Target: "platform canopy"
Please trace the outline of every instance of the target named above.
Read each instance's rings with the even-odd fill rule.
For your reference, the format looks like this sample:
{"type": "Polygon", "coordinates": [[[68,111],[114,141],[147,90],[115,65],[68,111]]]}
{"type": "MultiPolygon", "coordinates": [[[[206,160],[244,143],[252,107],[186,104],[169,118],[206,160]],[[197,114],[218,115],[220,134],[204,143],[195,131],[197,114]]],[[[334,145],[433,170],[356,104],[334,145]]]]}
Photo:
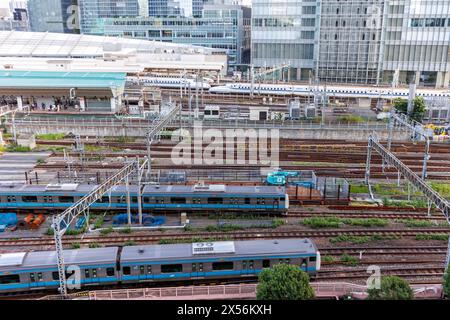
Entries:
{"type": "Polygon", "coordinates": [[[121,88],[125,86],[126,73],[109,73],[87,72],[51,72],[29,71],[13,71],[5,70],[0,72],[0,88],[24,88],[28,89],[47,88],[94,88],[98,89],[111,88],[121,88]]]}

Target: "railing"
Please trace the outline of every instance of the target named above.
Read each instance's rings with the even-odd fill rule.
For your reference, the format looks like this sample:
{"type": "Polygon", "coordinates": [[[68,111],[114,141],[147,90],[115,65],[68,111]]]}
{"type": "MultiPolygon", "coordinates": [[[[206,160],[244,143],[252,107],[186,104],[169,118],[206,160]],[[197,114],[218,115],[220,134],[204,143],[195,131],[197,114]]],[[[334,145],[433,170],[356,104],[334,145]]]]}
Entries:
{"type": "MultiPolygon", "coordinates": [[[[213,121],[211,120],[194,122],[194,120],[184,119],[181,122],[181,127],[191,127],[196,125],[200,125],[206,128],[256,128],[307,129],[356,130],[388,130],[388,124],[380,122],[348,123],[350,122],[333,122],[329,121],[322,124],[311,121],[273,121],[269,120],[265,121],[241,120],[219,120],[213,121]]],[[[125,128],[147,130],[152,124],[152,120],[134,119],[136,120],[127,119],[119,120],[111,118],[107,119],[88,119],[84,118],[80,119],[55,119],[35,117],[26,119],[16,119],[14,124],[18,127],[39,127],[46,126],[72,128],[106,128],[123,129],[125,128]]],[[[172,120],[172,127],[180,127],[180,121],[181,120],[172,120]]],[[[395,128],[395,131],[402,132],[402,128],[395,128]]],[[[11,121],[7,121],[7,125],[11,125],[11,121]]]]}
{"type": "Polygon", "coordinates": [[[116,290],[94,291],[89,293],[90,300],[111,300],[138,299],[149,300],[153,299],[158,300],[169,299],[167,300],[186,299],[195,299],[240,298],[256,298],[256,284],[242,284],[240,285],[230,285],[208,286],[177,287],[167,288],[149,288],[125,290],[116,290]]]}
{"type": "MultiPolygon", "coordinates": [[[[147,288],[119,290],[108,290],[84,292],[69,295],[64,298],[59,295],[42,297],[40,300],[84,299],[95,300],[203,300],[226,299],[256,299],[257,284],[240,284],[236,285],[201,286],[179,287],[147,288]]],[[[351,295],[356,298],[367,298],[367,286],[343,282],[313,282],[311,285],[317,298],[338,298],[347,295],[351,295]]],[[[411,286],[416,298],[440,298],[443,290],[442,285],[434,284],[417,284],[411,286]]]]}

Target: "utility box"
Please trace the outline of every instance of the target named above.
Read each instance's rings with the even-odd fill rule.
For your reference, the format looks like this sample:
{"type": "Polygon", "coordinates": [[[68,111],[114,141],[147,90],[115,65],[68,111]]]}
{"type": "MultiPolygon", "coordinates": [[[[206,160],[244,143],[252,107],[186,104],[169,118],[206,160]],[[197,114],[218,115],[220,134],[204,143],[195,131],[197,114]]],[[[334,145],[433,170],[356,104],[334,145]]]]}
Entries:
{"type": "Polygon", "coordinates": [[[250,109],[250,120],[255,121],[265,121],[269,119],[269,107],[254,107],[250,109]]]}
{"type": "Polygon", "coordinates": [[[187,219],[187,214],[188,213],[184,212],[182,213],[181,214],[181,223],[182,225],[186,224],[188,220],[187,219]]]}
{"type": "Polygon", "coordinates": [[[20,135],[17,139],[17,145],[24,147],[28,147],[32,150],[36,148],[36,142],[35,135],[20,135]]]}
{"type": "Polygon", "coordinates": [[[291,100],[289,103],[289,116],[291,120],[299,120],[300,118],[300,101],[298,100],[291,100]]]}

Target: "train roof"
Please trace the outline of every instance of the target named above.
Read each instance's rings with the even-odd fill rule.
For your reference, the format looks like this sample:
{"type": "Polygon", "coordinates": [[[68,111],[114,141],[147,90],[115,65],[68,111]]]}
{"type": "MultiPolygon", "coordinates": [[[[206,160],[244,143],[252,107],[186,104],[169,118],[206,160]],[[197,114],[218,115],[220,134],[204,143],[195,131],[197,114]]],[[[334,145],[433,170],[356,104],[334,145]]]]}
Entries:
{"type": "MultiPolygon", "coordinates": [[[[85,194],[93,190],[97,185],[75,184],[60,184],[38,185],[12,184],[7,185],[0,185],[0,193],[15,193],[19,192],[22,194],[45,193],[59,193],[66,194],[70,192],[80,193],[85,194]]],[[[119,185],[112,188],[111,191],[113,193],[125,193],[127,188],[123,185],[119,185]]],[[[130,185],[130,192],[137,192],[137,186],[130,185]]]]}
{"type": "MultiPolygon", "coordinates": [[[[47,267],[57,267],[56,251],[37,251],[35,252],[9,253],[5,254],[0,254],[0,271],[5,270],[17,270],[47,267]]],[[[73,265],[87,265],[110,264],[115,264],[117,259],[118,247],[109,247],[105,248],[100,248],[69,250],[63,250],[64,261],[66,266],[73,265]]]]}
{"type": "Polygon", "coordinates": [[[273,255],[278,256],[298,254],[314,254],[318,251],[315,245],[310,239],[279,239],[275,240],[261,240],[216,242],[208,243],[180,244],[158,245],[132,246],[122,248],[121,263],[128,263],[144,261],[172,261],[175,259],[185,259],[189,260],[207,258],[232,258],[237,256],[256,257],[265,257],[273,255]]]}
{"type": "Polygon", "coordinates": [[[285,195],[285,190],[283,187],[269,186],[242,186],[220,185],[197,186],[175,185],[149,185],[144,188],[143,194],[183,194],[187,193],[210,194],[208,193],[215,194],[221,193],[226,194],[249,194],[256,195],[260,194],[281,195],[285,195]]]}

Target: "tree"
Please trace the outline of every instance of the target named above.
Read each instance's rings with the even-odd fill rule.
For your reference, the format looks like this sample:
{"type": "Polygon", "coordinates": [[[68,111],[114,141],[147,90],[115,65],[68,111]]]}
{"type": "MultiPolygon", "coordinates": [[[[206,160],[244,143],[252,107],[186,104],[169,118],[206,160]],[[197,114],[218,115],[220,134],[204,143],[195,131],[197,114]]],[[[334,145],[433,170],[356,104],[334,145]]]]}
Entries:
{"type": "MultiPolygon", "coordinates": [[[[410,118],[416,121],[421,122],[423,118],[425,111],[426,107],[424,98],[420,96],[418,96],[414,98],[413,103],[413,110],[410,116],[410,118]]],[[[400,113],[405,114],[407,114],[408,102],[407,100],[400,98],[395,98],[393,101],[394,108],[400,113]]]]}
{"type": "Polygon", "coordinates": [[[299,269],[298,266],[284,264],[280,264],[271,269],[264,269],[259,276],[259,283],[257,289],[257,300],[305,300],[314,298],[314,292],[309,283],[309,277],[307,273],[299,269]]]}
{"type": "Polygon", "coordinates": [[[373,300],[410,300],[414,298],[414,294],[411,288],[408,283],[403,279],[399,277],[395,276],[387,276],[381,278],[381,288],[377,289],[368,289],[368,299],[373,300]]]}
{"type": "Polygon", "coordinates": [[[445,276],[444,274],[444,279],[443,290],[446,297],[450,298],[450,264],[449,264],[445,276]]]}

